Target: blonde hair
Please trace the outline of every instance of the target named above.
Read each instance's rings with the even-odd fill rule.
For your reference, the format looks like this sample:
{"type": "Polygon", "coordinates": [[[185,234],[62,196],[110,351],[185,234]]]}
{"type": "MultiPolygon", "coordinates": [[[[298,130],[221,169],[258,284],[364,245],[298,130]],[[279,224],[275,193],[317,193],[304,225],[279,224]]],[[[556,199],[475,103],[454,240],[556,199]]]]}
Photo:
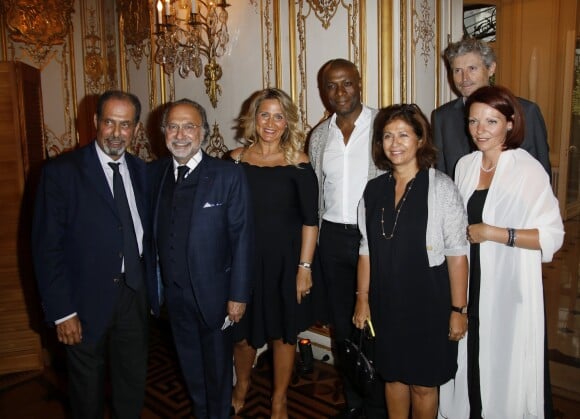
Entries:
{"type": "Polygon", "coordinates": [[[287,123],[287,127],[280,140],[280,147],[282,151],[286,162],[292,165],[298,165],[301,151],[303,150],[305,142],[305,135],[303,131],[299,126],[298,109],[289,96],[282,90],[275,88],[268,88],[256,92],[251,96],[246,110],[239,119],[240,127],[244,137],[242,143],[250,147],[258,141],[256,130],[256,118],[259,107],[264,100],[274,99],[279,102],[284,116],[287,123]]]}

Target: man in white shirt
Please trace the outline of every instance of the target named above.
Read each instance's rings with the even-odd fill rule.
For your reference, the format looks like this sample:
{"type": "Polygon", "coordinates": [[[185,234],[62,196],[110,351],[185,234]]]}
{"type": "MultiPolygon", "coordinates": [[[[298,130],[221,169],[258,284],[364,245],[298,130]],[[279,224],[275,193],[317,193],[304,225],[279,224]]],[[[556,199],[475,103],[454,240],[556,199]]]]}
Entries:
{"type": "MultiPolygon", "coordinates": [[[[319,239],[319,256],[326,289],[335,345],[339,347],[344,340],[351,337],[354,330],[352,319],[356,298],[357,266],[360,235],[357,224],[357,206],[368,180],[376,177],[382,173],[374,164],[371,155],[372,124],[377,111],[369,108],[361,103],[361,80],[357,67],[346,59],[333,59],[325,64],[320,71],[320,90],[323,101],[333,114],[311,132],[309,144],[309,156],[319,181],[319,212],[321,223],[319,239]]],[[[343,375],[344,388],[347,408],[339,417],[358,418],[364,414],[366,418],[386,417],[383,385],[377,385],[377,391],[366,398],[361,397],[343,375]]]]}

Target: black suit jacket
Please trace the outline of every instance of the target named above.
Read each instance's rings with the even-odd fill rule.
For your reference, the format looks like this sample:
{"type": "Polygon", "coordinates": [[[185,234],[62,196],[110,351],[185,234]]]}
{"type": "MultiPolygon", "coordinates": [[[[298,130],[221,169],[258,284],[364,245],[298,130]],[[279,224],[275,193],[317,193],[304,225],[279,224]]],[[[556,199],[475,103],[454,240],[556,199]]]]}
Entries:
{"type": "MultiPolygon", "coordinates": [[[[36,197],[33,221],[32,244],[35,270],[46,320],[51,323],[77,311],[83,328],[83,341],[94,342],[101,337],[110,319],[119,289],[113,278],[119,277],[122,264],[123,238],[117,208],[96,151],[96,141],[86,146],[60,156],[45,163],[36,197]]],[[[125,157],[130,174],[138,210],[144,231],[143,245],[144,255],[148,259],[148,233],[150,222],[148,212],[145,165],[143,161],[125,152],[125,157]]]]}
{"type": "MultiPolygon", "coordinates": [[[[462,97],[438,107],[433,113],[432,118],[434,144],[438,150],[438,155],[436,167],[453,178],[456,164],[460,158],[474,150],[474,146],[468,131],[466,120],[465,109],[462,97]]],[[[538,106],[534,103],[525,99],[518,98],[524,111],[525,125],[525,137],[521,147],[527,151],[541,163],[549,175],[551,175],[551,167],[549,157],[549,148],[547,140],[547,132],[544,120],[538,106]]]]}
{"type": "MultiPolygon", "coordinates": [[[[227,310],[226,305],[228,300],[245,303],[249,302],[253,283],[252,270],[254,240],[253,217],[249,190],[242,167],[231,162],[216,159],[204,153],[203,157],[199,165],[199,181],[195,195],[191,219],[188,225],[182,227],[190,230],[187,245],[187,260],[192,287],[204,322],[208,327],[216,329],[222,326],[227,310]]],[[[174,176],[172,158],[166,158],[150,164],[150,170],[153,198],[153,236],[157,237],[159,201],[166,176],[174,176]]],[[[159,312],[159,276],[150,278],[149,288],[157,297],[152,300],[154,314],[159,312]]]]}

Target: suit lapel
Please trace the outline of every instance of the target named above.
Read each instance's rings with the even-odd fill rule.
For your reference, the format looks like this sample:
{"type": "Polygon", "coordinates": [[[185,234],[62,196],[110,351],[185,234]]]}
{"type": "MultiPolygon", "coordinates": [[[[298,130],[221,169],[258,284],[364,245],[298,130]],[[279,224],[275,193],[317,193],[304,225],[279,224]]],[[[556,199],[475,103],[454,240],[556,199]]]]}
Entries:
{"type": "Polygon", "coordinates": [[[173,176],[173,173],[170,169],[173,163],[171,158],[167,158],[164,162],[160,163],[161,167],[159,169],[159,175],[152,180],[155,182],[153,191],[155,191],[154,199],[153,218],[153,234],[155,239],[157,239],[158,218],[159,206],[165,182],[166,177],[171,173],[173,176]]]}
{"type": "Polygon", "coordinates": [[[97,145],[95,141],[84,149],[83,160],[80,170],[99,195],[108,203],[112,211],[117,215],[117,210],[111,190],[108,183],[102,166],[97,155],[96,149],[97,145]]]}
{"type": "Polygon", "coordinates": [[[205,204],[208,193],[212,186],[215,175],[215,171],[213,165],[211,161],[211,157],[204,153],[201,161],[199,164],[199,181],[196,191],[194,199],[194,205],[192,215],[203,208],[204,204],[205,204]]]}
{"type": "Polygon", "coordinates": [[[125,159],[130,175],[135,199],[140,218],[142,220],[142,224],[144,225],[147,213],[145,201],[146,197],[145,190],[145,176],[144,165],[139,165],[135,157],[125,152],[125,159]]]}

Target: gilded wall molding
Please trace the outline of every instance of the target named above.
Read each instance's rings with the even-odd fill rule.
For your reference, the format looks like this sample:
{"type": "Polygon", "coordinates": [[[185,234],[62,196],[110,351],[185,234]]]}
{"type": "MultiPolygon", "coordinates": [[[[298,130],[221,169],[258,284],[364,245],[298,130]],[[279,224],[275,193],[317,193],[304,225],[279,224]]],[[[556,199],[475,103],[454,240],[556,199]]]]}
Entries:
{"type": "MultiPolygon", "coordinates": [[[[393,50],[393,6],[392,2],[378,2],[379,34],[379,76],[379,89],[380,93],[379,100],[379,107],[383,107],[392,104],[394,99],[394,95],[393,82],[394,78],[393,63],[394,59],[393,50]]],[[[402,37],[400,42],[403,42],[402,37]]]]}
{"type": "Polygon", "coordinates": [[[295,10],[294,2],[290,3],[289,9],[290,29],[290,56],[298,59],[291,64],[291,86],[292,96],[299,108],[303,130],[307,131],[312,129],[307,120],[307,89],[308,81],[306,75],[306,53],[307,43],[306,22],[312,15],[318,19],[325,30],[331,28],[332,20],[340,6],[347,11],[349,59],[357,65],[364,79],[365,68],[361,68],[361,57],[360,52],[362,39],[362,33],[360,16],[366,13],[364,0],[353,0],[349,3],[345,0],[336,1],[330,0],[296,0],[297,10],[295,10]],[[294,39],[296,33],[298,37],[298,44],[294,39]]]}
{"type": "Polygon", "coordinates": [[[15,42],[24,44],[22,48],[35,64],[42,69],[57,53],[54,47],[65,43],[70,30],[72,26],[71,17],[73,10],[73,0],[49,0],[33,2],[29,0],[4,0],[2,11],[5,17],[10,39],[15,42]]]}
{"type": "Polygon", "coordinates": [[[107,66],[106,61],[103,56],[102,39],[100,33],[97,29],[98,22],[96,10],[92,7],[87,7],[86,10],[82,7],[81,18],[81,25],[84,31],[83,40],[84,71],[85,89],[87,94],[98,94],[105,89],[105,82],[104,78],[107,66]]]}
{"type": "Polygon", "coordinates": [[[407,87],[407,51],[408,47],[407,16],[407,0],[402,0],[400,4],[401,5],[400,16],[401,37],[400,48],[400,57],[399,55],[400,63],[400,88],[401,102],[404,103],[408,102],[407,87]]]}
{"type": "Polygon", "coordinates": [[[314,12],[316,17],[320,20],[324,29],[328,29],[330,22],[336,13],[341,0],[306,0],[314,12]]]}
{"type": "Polygon", "coordinates": [[[263,41],[262,55],[263,71],[263,88],[271,87],[271,73],[273,69],[273,62],[271,40],[273,29],[273,22],[271,16],[272,0],[262,0],[261,13],[260,11],[261,23],[261,37],[263,41]]]}
{"type": "Polygon", "coordinates": [[[54,157],[64,152],[74,149],[77,145],[78,141],[74,127],[74,122],[77,118],[76,109],[77,104],[76,99],[76,93],[74,79],[74,75],[69,70],[72,66],[74,55],[74,49],[68,50],[68,44],[73,42],[69,38],[69,42],[65,43],[62,48],[61,55],[57,60],[60,63],[62,79],[61,78],[64,105],[63,112],[65,128],[65,132],[59,136],[45,124],[45,150],[48,157],[54,157]],[[71,60],[69,65],[68,60],[71,60]],[[68,88],[71,84],[71,89],[68,88]]]}

